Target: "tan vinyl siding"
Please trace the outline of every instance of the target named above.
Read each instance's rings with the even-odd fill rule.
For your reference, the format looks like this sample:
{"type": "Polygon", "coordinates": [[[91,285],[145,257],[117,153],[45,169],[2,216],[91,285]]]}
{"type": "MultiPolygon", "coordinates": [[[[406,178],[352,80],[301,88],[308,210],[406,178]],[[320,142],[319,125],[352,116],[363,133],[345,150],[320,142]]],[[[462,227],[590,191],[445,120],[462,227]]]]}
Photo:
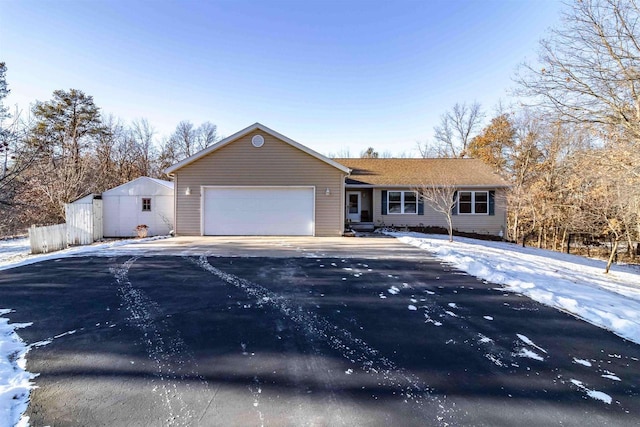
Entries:
{"type": "Polygon", "coordinates": [[[176,217],[176,235],[201,235],[201,186],[215,185],[240,186],[314,186],[316,190],[315,201],[315,236],[341,236],[344,229],[344,173],[332,166],[266,133],[257,130],[175,171],[176,217]],[[262,135],[265,141],[263,147],[257,148],[252,146],[251,139],[256,134],[262,135]],[[190,187],[191,195],[185,195],[186,187],[190,187]],[[330,188],[330,196],[325,194],[327,188],[330,188]]]}
{"type": "MultiPolygon", "coordinates": [[[[495,203],[494,207],[495,215],[456,215],[452,216],[454,229],[463,232],[494,235],[499,235],[501,230],[505,234],[506,226],[506,212],[505,193],[504,189],[497,189],[495,193],[495,203]]],[[[382,189],[374,189],[373,194],[373,204],[374,222],[376,226],[388,226],[401,227],[410,226],[441,227],[448,228],[445,215],[436,211],[425,201],[424,211],[424,215],[412,214],[392,214],[382,215],[382,189]]],[[[495,189],[489,188],[479,188],[467,189],[461,188],[460,191],[489,191],[495,189]]],[[[386,191],[410,191],[410,188],[397,188],[389,189],[386,191]]]]}

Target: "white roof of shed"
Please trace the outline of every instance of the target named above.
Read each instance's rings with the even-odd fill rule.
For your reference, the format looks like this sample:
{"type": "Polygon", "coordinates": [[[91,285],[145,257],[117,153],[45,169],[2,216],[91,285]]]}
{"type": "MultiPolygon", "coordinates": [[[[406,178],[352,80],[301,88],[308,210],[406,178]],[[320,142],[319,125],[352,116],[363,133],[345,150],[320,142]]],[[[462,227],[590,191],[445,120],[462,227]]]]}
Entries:
{"type": "Polygon", "coordinates": [[[117,196],[142,196],[165,195],[173,195],[174,183],[172,182],[162,180],[148,177],[140,177],[133,180],[108,190],[102,193],[102,197],[117,196]]]}
{"type": "Polygon", "coordinates": [[[174,188],[174,182],[170,181],[167,181],[155,178],[143,177],[146,178],[147,178],[161,185],[163,185],[173,190],[174,188]]]}
{"type": "Polygon", "coordinates": [[[82,196],[72,201],[71,203],[76,204],[90,204],[92,203],[95,196],[95,193],[91,193],[84,196],[82,196]]]}

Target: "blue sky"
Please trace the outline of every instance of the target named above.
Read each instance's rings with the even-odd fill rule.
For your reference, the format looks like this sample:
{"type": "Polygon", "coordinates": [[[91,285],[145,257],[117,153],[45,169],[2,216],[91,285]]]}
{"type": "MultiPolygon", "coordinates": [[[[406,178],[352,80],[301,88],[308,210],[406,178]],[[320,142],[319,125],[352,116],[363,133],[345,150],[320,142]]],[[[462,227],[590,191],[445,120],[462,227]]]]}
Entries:
{"type": "Polygon", "coordinates": [[[158,138],[170,134],[180,120],[215,123],[223,136],[231,134],[257,121],[323,154],[348,151],[355,156],[370,145],[381,152],[414,152],[417,141],[430,140],[441,114],[458,102],[480,102],[490,115],[498,101],[509,102],[508,92],[516,65],[526,60],[535,60],[538,42],[559,20],[560,3],[554,0],[346,1],[328,0],[230,1],[60,1],[0,0],[0,60],[8,63],[7,81],[12,92],[5,103],[28,110],[30,102],[50,100],[53,90],[76,88],[90,95],[105,114],[112,114],[126,121],[145,117],[156,129],[158,138]]]}

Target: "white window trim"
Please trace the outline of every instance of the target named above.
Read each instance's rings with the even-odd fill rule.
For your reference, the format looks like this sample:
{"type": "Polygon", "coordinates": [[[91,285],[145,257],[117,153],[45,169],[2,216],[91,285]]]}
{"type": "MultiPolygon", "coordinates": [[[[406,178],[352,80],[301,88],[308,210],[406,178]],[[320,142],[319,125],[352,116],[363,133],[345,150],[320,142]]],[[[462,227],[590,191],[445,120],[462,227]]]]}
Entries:
{"type": "Polygon", "coordinates": [[[456,205],[458,215],[484,215],[488,216],[490,211],[489,202],[489,191],[477,191],[461,190],[463,191],[458,191],[457,196],[457,201],[456,205]],[[476,203],[475,201],[475,197],[477,193],[482,193],[486,194],[487,212],[485,213],[475,213],[475,207],[476,203]],[[471,213],[464,213],[460,212],[460,193],[466,193],[471,193],[471,213]]]}
{"type": "MultiPolygon", "coordinates": [[[[387,190],[387,215],[418,215],[419,199],[418,193],[414,191],[394,190],[387,190]],[[389,198],[391,192],[397,192],[401,193],[401,198],[400,202],[401,208],[401,212],[390,212],[390,202],[389,198]],[[415,212],[411,212],[407,213],[404,212],[405,202],[405,193],[412,193],[416,196],[415,204],[416,208],[415,212]]],[[[394,201],[393,203],[399,203],[394,201]]]]}

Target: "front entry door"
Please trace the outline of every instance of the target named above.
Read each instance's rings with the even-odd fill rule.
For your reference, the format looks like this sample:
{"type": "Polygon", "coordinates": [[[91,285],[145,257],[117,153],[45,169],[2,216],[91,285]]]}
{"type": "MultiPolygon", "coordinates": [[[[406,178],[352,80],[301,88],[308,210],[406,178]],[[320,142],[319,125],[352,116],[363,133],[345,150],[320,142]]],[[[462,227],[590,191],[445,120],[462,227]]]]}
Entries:
{"type": "Polygon", "coordinates": [[[361,192],[347,192],[347,219],[352,222],[361,222],[361,192]]]}

